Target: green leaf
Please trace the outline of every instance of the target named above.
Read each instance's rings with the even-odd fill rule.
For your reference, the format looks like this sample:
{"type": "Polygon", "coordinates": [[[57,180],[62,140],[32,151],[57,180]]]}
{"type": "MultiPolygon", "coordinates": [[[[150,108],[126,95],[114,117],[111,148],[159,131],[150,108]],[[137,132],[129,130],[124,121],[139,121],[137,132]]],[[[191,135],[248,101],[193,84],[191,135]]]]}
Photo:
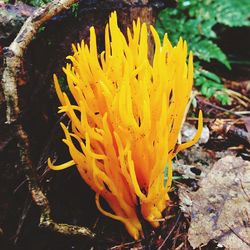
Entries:
{"type": "Polygon", "coordinates": [[[218,22],[231,27],[250,26],[250,20],[249,22],[250,14],[250,1],[248,0],[219,0],[221,1],[216,1],[215,5],[216,11],[216,17],[218,22]]]}
{"type": "Polygon", "coordinates": [[[207,70],[203,69],[201,69],[200,72],[201,75],[205,76],[205,77],[210,79],[217,83],[221,83],[221,81],[219,77],[215,74],[207,70]]]}
{"type": "Polygon", "coordinates": [[[229,105],[231,100],[230,99],[227,93],[218,91],[219,92],[215,93],[215,97],[223,104],[221,105],[229,105]]]}
{"type": "Polygon", "coordinates": [[[193,52],[199,59],[209,62],[212,60],[210,59],[215,59],[222,63],[223,64],[229,69],[231,69],[231,67],[228,61],[226,56],[222,51],[216,44],[211,41],[206,39],[199,41],[198,42],[191,45],[193,47],[191,48],[193,52]]]}
{"type": "Polygon", "coordinates": [[[215,38],[217,37],[216,33],[212,30],[214,26],[216,23],[216,22],[215,18],[212,18],[206,21],[203,21],[201,24],[201,29],[202,35],[203,35],[208,38],[215,38]]]}
{"type": "Polygon", "coordinates": [[[181,35],[185,34],[184,28],[185,30],[185,25],[186,19],[184,15],[182,18],[179,18],[177,10],[168,8],[160,12],[160,13],[156,21],[156,28],[158,32],[160,30],[161,39],[163,39],[164,32],[165,33],[167,33],[170,39],[170,40],[173,44],[177,44],[178,40],[181,35]]]}
{"type": "Polygon", "coordinates": [[[200,75],[198,75],[195,81],[195,86],[201,86],[205,84],[206,82],[206,78],[200,75]]]}
{"type": "Polygon", "coordinates": [[[74,2],[71,6],[71,10],[74,17],[76,18],[78,14],[79,3],[77,1],[75,4],[74,2]]]}
{"type": "Polygon", "coordinates": [[[206,97],[207,96],[209,98],[214,95],[214,94],[216,91],[216,89],[211,87],[207,89],[206,97]]]}

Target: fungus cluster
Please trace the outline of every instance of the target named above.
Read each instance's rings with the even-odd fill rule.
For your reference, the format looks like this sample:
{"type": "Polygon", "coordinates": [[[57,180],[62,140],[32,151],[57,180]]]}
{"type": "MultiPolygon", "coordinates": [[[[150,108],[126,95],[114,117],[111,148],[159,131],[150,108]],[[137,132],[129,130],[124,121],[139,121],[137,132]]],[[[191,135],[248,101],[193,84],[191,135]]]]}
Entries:
{"type": "Polygon", "coordinates": [[[192,90],[193,74],[193,57],[191,52],[188,57],[187,43],[180,38],[177,45],[173,47],[165,34],[162,45],[157,33],[151,25],[150,31],[154,41],[154,52],[152,61],[148,55],[148,29],[145,23],[141,24],[139,19],[133,23],[132,30],[127,29],[127,37],[124,36],[118,26],[116,13],[112,12],[105,30],[105,50],[99,55],[97,51],[96,37],[94,27],[90,27],[90,42],[89,46],[82,41],[81,44],[73,45],[73,55],[67,57],[70,61],[63,70],[66,76],[69,89],[72,95],[70,98],[61,90],[56,75],[54,75],[55,88],[61,104],[59,112],[63,112],[67,114],[71,122],[69,126],[61,125],[65,134],[64,142],[68,147],[72,159],[68,162],[57,166],[53,165],[49,159],[48,164],[51,169],[59,170],[75,165],[83,179],[96,192],[96,203],[99,210],[105,215],[123,223],[131,236],[137,239],[142,235],[142,227],[137,212],[138,206],[143,217],[155,227],[159,226],[159,221],[162,217],[162,212],[167,206],[169,199],[168,193],[170,189],[172,180],[172,160],[178,152],[193,145],[199,138],[202,128],[202,113],[199,114],[199,123],[197,133],[192,141],[178,145],[177,140],[181,127],[186,107],[192,90]],[[100,204],[100,196],[110,205],[110,211],[105,211],[100,204]],[[164,183],[164,174],[167,170],[167,181],[164,183]]]}

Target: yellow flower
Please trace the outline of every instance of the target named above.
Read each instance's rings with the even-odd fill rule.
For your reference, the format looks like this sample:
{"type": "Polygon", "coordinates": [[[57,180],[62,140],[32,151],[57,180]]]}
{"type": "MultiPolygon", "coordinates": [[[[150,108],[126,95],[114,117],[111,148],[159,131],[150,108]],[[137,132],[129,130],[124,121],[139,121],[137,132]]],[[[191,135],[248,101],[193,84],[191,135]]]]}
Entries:
{"type": "Polygon", "coordinates": [[[197,133],[193,141],[180,145],[176,145],[187,104],[192,90],[193,74],[193,56],[190,52],[187,65],[187,43],[180,38],[177,46],[173,47],[165,34],[162,46],[158,34],[151,25],[150,29],[155,45],[155,49],[152,61],[148,58],[148,31],[145,23],[141,24],[139,19],[133,23],[132,31],[127,28],[127,40],[118,27],[116,12],[111,15],[105,30],[105,50],[98,56],[94,26],[90,28],[90,46],[86,45],[83,41],[73,47],[74,55],[66,57],[71,61],[63,70],[66,75],[69,89],[73,97],[73,102],[60,89],[57,77],[54,74],[54,80],[56,91],[62,105],[59,112],[65,112],[72,121],[69,128],[61,124],[66,137],[63,141],[68,147],[72,160],[58,166],[53,166],[49,158],[49,168],[59,170],[75,165],[86,183],[96,192],[96,203],[99,210],[105,215],[123,223],[131,236],[137,239],[142,235],[142,227],[138,217],[137,211],[140,207],[142,216],[156,228],[159,224],[159,220],[162,216],[162,212],[167,206],[169,199],[168,193],[172,183],[172,170],[171,161],[179,151],[191,146],[198,141],[202,128],[202,113],[199,114],[199,124],[197,133]],[[109,205],[113,213],[104,210],[100,203],[100,197],[104,198],[109,205]],[[164,186],[164,170],[167,164],[168,176],[167,182],[164,186]]]}

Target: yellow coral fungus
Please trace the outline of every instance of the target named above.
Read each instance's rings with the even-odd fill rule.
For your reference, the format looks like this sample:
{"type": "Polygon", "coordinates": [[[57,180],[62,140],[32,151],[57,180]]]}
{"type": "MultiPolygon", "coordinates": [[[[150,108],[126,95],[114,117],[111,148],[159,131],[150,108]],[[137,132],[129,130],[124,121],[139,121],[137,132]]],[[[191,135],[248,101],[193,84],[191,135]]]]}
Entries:
{"type": "Polygon", "coordinates": [[[148,57],[148,30],[145,23],[141,24],[139,19],[133,23],[132,31],[127,28],[127,40],[117,25],[117,17],[115,11],[111,16],[105,30],[105,50],[98,56],[94,26],[90,28],[90,46],[86,45],[83,41],[72,48],[74,52],[72,56],[67,57],[70,61],[63,70],[66,75],[69,89],[74,99],[74,104],[61,90],[56,76],[54,74],[54,81],[57,94],[62,105],[59,112],[65,112],[71,120],[70,129],[61,124],[66,137],[63,141],[68,147],[72,160],[59,166],[53,166],[49,159],[49,167],[56,170],[62,169],[75,165],[85,181],[96,193],[96,203],[98,208],[103,214],[123,223],[132,237],[138,239],[142,233],[142,227],[137,214],[137,207],[141,207],[141,215],[156,228],[169,199],[168,192],[170,188],[172,179],[172,171],[171,162],[177,152],[196,143],[202,130],[202,113],[199,114],[199,124],[197,134],[192,141],[181,145],[176,145],[186,107],[192,90],[193,74],[193,56],[190,52],[187,64],[187,43],[180,38],[177,46],[173,47],[165,34],[162,45],[155,29],[151,25],[150,30],[154,40],[155,48],[152,63],[148,57]],[[104,198],[111,208],[112,212],[105,211],[100,205],[100,197],[104,198]],[[167,164],[168,180],[164,185],[164,171],[167,164]]]}

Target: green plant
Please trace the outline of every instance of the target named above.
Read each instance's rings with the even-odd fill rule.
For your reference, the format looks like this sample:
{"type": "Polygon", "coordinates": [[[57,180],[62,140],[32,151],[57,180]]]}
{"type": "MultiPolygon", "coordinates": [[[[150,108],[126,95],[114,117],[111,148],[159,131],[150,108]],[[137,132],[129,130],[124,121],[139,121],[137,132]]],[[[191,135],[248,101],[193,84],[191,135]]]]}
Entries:
{"type": "Polygon", "coordinates": [[[21,1],[27,4],[30,5],[37,7],[41,7],[41,6],[50,2],[52,1],[50,0],[25,0],[21,1]]]}
{"type": "Polygon", "coordinates": [[[78,1],[77,3],[73,3],[71,7],[71,11],[74,17],[76,18],[78,14],[78,10],[79,6],[78,1]]]}
{"type": "Polygon", "coordinates": [[[188,42],[190,51],[191,49],[196,57],[197,62],[195,65],[195,85],[200,87],[202,94],[208,97],[214,96],[222,102],[222,104],[227,104],[229,100],[220,78],[215,74],[206,70],[201,66],[203,61],[208,62],[212,60],[216,60],[226,66],[226,68],[231,69],[231,67],[227,57],[216,43],[218,35],[215,31],[215,26],[219,24],[230,27],[250,26],[250,0],[244,0],[179,0],[177,8],[168,8],[161,11],[156,22],[156,28],[161,38],[163,38],[164,33],[167,32],[171,42],[176,44],[180,35],[188,42]]]}
{"type": "Polygon", "coordinates": [[[45,31],[45,26],[43,26],[38,29],[38,33],[41,33],[45,31]]]}

